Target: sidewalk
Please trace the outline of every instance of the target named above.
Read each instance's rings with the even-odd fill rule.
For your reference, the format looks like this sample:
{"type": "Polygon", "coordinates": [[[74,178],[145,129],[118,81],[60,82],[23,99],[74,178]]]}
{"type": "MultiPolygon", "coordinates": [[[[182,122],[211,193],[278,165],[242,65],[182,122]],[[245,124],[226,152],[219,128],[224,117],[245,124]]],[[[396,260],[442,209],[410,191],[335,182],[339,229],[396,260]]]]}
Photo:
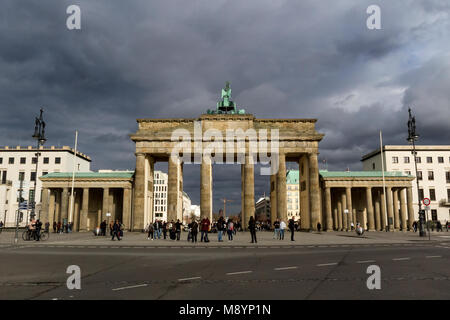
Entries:
{"type": "MultiPolygon", "coordinates": [[[[200,242],[200,233],[198,237],[197,245],[187,241],[187,232],[182,232],[180,241],[175,241],[168,239],[147,240],[147,235],[144,233],[130,232],[125,232],[122,241],[111,241],[111,237],[100,237],[94,236],[92,232],[84,232],[65,234],[59,234],[51,233],[48,241],[23,241],[21,237],[23,230],[19,231],[19,239],[18,244],[23,245],[71,245],[96,246],[100,245],[115,246],[150,246],[154,247],[163,246],[215,246],[234,247],[253,246],[249,232],[238,232],[233,241],[228,241],[226,235],[223,242],[218,242],[216,233],[209,233],[209,243],[200,242]]],[[[358,244],[366,245],[375,244],[399,244],[425,242],[429,242],[428,237],[419,237],[418,233],[408,232],[367,232],[362,236],[357,236],[355,232],[295,232],[295,241],[290,240],[291,233],[286,231],[284,240],[279,240],[273,239],[273,233],[265,231],[257,232],[258,246],[293,246],[316,245],[344,245],[349,244],[353,245],[358,244]]],[[[3,231],[0,235],[0,245],[4,247],[14,244],[14,232],[8,231],[3,231]]],[[[434,242],[450,241],[450,232],[433,232],[431,236],[431,241],[434,242]]]]}

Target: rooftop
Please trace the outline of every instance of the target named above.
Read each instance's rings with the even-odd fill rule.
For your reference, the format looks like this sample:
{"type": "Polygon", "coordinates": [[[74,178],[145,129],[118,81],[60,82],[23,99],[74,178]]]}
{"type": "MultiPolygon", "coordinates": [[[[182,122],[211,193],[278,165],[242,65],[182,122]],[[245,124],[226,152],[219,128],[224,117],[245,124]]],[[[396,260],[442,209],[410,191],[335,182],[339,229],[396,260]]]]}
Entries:
{"type": "MultiPolygon", "coordinates": [[[[368,178],[378,178],[383,177],[383,171],[334,171],[320,170],[319,173],[323,178],[332,178],[336,177],[349,178],[361,177],[368,178]]],[[[385,177],[403,177],[407,178],[412,176],[403,173],[398,171],[385,171],[384,174],[385,177]]]]}
{"type": "MultiPolygon", "coordinates": [[[[75,173],[75,179],[88,178],[102,178],[106,179],[117,178],[130,179],[134,176],[134,171],[115,171],[113,172],[79,172],[75,173]]],[[[53,173],[50,173],[40,178],[43,179],[50,179],[54,178],[65,179],[71,179],[73,174],[72,172],[57,172],[53,173]]]]}
{"type": "MultiPolygon", "coordinates": [[[[18,146],[14,147],[4,146],[5,147],[0,147],[0,151],[15,152],[20,151],[18,152],[27,151],[33,151],[33,152],[37,150],[37,148],[32,146],[18,146]]],[[[39,150],[42,151],[56,152],[61,151],[65,151],[74,154],[75,150],[69,146],[65,146],[59,147],[52,146],[48,147],[40,146],[39,150]]],[[[83,153],[82,153],[77,150],[77,156],[81,158],[83,158],[88,161],[91,161],[91,158],[87,155],[83,153]]]]}
{"type": "Polygon", "coordinates": [[[286,184],[298,184],[299,182],[299,170],[288,170],[286,176],[286,184]]]}
{"type": "MultiPolygon", "coordinates": [[[[450,151],[450,145],[416,145],[416,151],[450,151]]],[[[412,145],[387,145],[383,146],[383,151],[411,151],[412,149],[412,145]]],[[[361,161],[367,160],[368,159],[379,154],[380,154],[380,149],[376,149],[376,150],[362,156],[361,161]]]]}

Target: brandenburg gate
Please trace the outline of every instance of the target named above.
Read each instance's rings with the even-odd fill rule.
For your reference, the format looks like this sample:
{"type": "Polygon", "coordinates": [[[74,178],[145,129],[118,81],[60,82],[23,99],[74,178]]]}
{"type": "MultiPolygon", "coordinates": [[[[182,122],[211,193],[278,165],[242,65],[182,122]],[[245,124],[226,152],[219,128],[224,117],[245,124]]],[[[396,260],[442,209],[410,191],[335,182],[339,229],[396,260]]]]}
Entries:
{"type": "Polygon", "coordinates": [[[301,228],[315,230],[321,214],[318,157],[318,145],[324,135],[317,132],[315,128],[316,119],[259,119],[238,109],[231,99],[231,90],[228,84],[222,91],[222,100],[218,102],[217,109],[192,119],[137,119],[138,131],[130,136],[136,147],[136,168],[134,180],[134,192],[132,230],[140,230],[152,220],[153,200],[153,186],[154,166],[156,162],[168,162],[167,221],[182,219],[183,163],[195,163],[201,165],[200,182],[200,200],[201,218],[208,217],[212,222],[212,164],[229,163],[241,163],[241,220],[245,229],[250,217],[255,215],[254,182],[255,164],[259,163],[264,167],[257,174],[270,175],[271,220],[278,218],[287,221],[286,177],[286,162],[297,162],[304,172],[300,185],[301,228]]]}

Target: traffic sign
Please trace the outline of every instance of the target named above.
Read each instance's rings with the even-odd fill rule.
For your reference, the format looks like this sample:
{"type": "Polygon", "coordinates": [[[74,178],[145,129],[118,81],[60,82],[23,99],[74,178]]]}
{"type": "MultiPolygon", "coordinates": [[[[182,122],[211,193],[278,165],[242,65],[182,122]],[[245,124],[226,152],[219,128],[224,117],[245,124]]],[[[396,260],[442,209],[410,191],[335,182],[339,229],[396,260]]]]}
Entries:
{"type": "Polygon", "coordinates": [[[428,211],[430,210],[430,206],[425,206],[425,210],[428,211]]]}
{"type": "Polygon", "coordinates": [[[28,202],[26,201],[24,201],[20,203],[19,206],[19,210],[27,210],[28,208],[28,202]]]}
{"type": "Polygon", "coordinates": [[[423,201],[422,201],[425,206],[429,206],[431,202],[432,201],[428,198],[424,198],[423,201]]]}

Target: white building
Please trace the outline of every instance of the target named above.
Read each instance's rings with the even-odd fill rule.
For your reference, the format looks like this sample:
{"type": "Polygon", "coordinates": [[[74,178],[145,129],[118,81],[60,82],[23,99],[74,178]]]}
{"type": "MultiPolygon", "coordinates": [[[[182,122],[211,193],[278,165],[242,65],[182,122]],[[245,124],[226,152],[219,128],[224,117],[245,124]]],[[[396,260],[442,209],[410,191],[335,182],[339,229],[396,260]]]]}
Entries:
{"type": "MultiPolygon", "coordinates": [[[[429,198],[431,201],[429,218],[435,221],[440,220],[442,224],[450,219],[450,146],[416,146],[417,158],[417,165],[420,199],[429,198]]],[[[408,145],[398,146],[388,145],[384,147],[384,167],[385,171],[398,171],[410,175],[415,176],[415,170],[414,159],[412,153],[412,146],[408,145]]],[[[362,157],[363,166],[363,170],[368,171],[382,171],[380,150],[378,149],[362,157]]],[[[415,219],[418,219],[418,196],[416,180],[413,180],[413,191],[415,219]]]]}
{"type": "Polygon", "coordinates": [[[185,224],[190,223],[187,221],[189,221],[191,214],[191,207],[192,205],[190,197],[183,191],[183,205],[182,209],[183,215],[182,213],[183,221],[181,221],[185,224]]]}
{"type": "MultiPolygon", "coordinates": [[[[38,171],[36,174],[36,149],[30,146],[10,148],[7,146],[0,149],[0,220],[4,221],[6,227],[11,227],[15,225],[16,213],[18,207],[20,180],[23,180],[23,189],[22,198],[29,203],[34,202],[34,195],[36,194],[36,216],[40,217],[41,186],[41,182],[38,178],[48,173],[59,172],[72,172],[74,168],[74,150],[68,146],[58,147],[53,146],[48,148],[42,147],[39,150],[38,171]],[[37,178],[36,192],[33,187],[37,178]]],[[[91,158],[84,154],[77,151],[75,166],[75,170],[81,172],[89,172],[90,168],[91,158]]],[[[28,219],[29,211],[23,211],[24,214],[21,225],[24,225],[28,219]]]]}
{"type": "Polygon", "coordinates": [[[292,218],[297,221],[300,217],[300,201],[299,178],[299,170],[288,170],[286,176],[287,203],[288,219],[292,218]]]}
{"type": "Polygon", "coordinates": [[[154,175],[154,217],[153,222],[157,219],[160,220],[167,221],[167,194],[168,176],[165,172],[155,170],[154,175]]]}

